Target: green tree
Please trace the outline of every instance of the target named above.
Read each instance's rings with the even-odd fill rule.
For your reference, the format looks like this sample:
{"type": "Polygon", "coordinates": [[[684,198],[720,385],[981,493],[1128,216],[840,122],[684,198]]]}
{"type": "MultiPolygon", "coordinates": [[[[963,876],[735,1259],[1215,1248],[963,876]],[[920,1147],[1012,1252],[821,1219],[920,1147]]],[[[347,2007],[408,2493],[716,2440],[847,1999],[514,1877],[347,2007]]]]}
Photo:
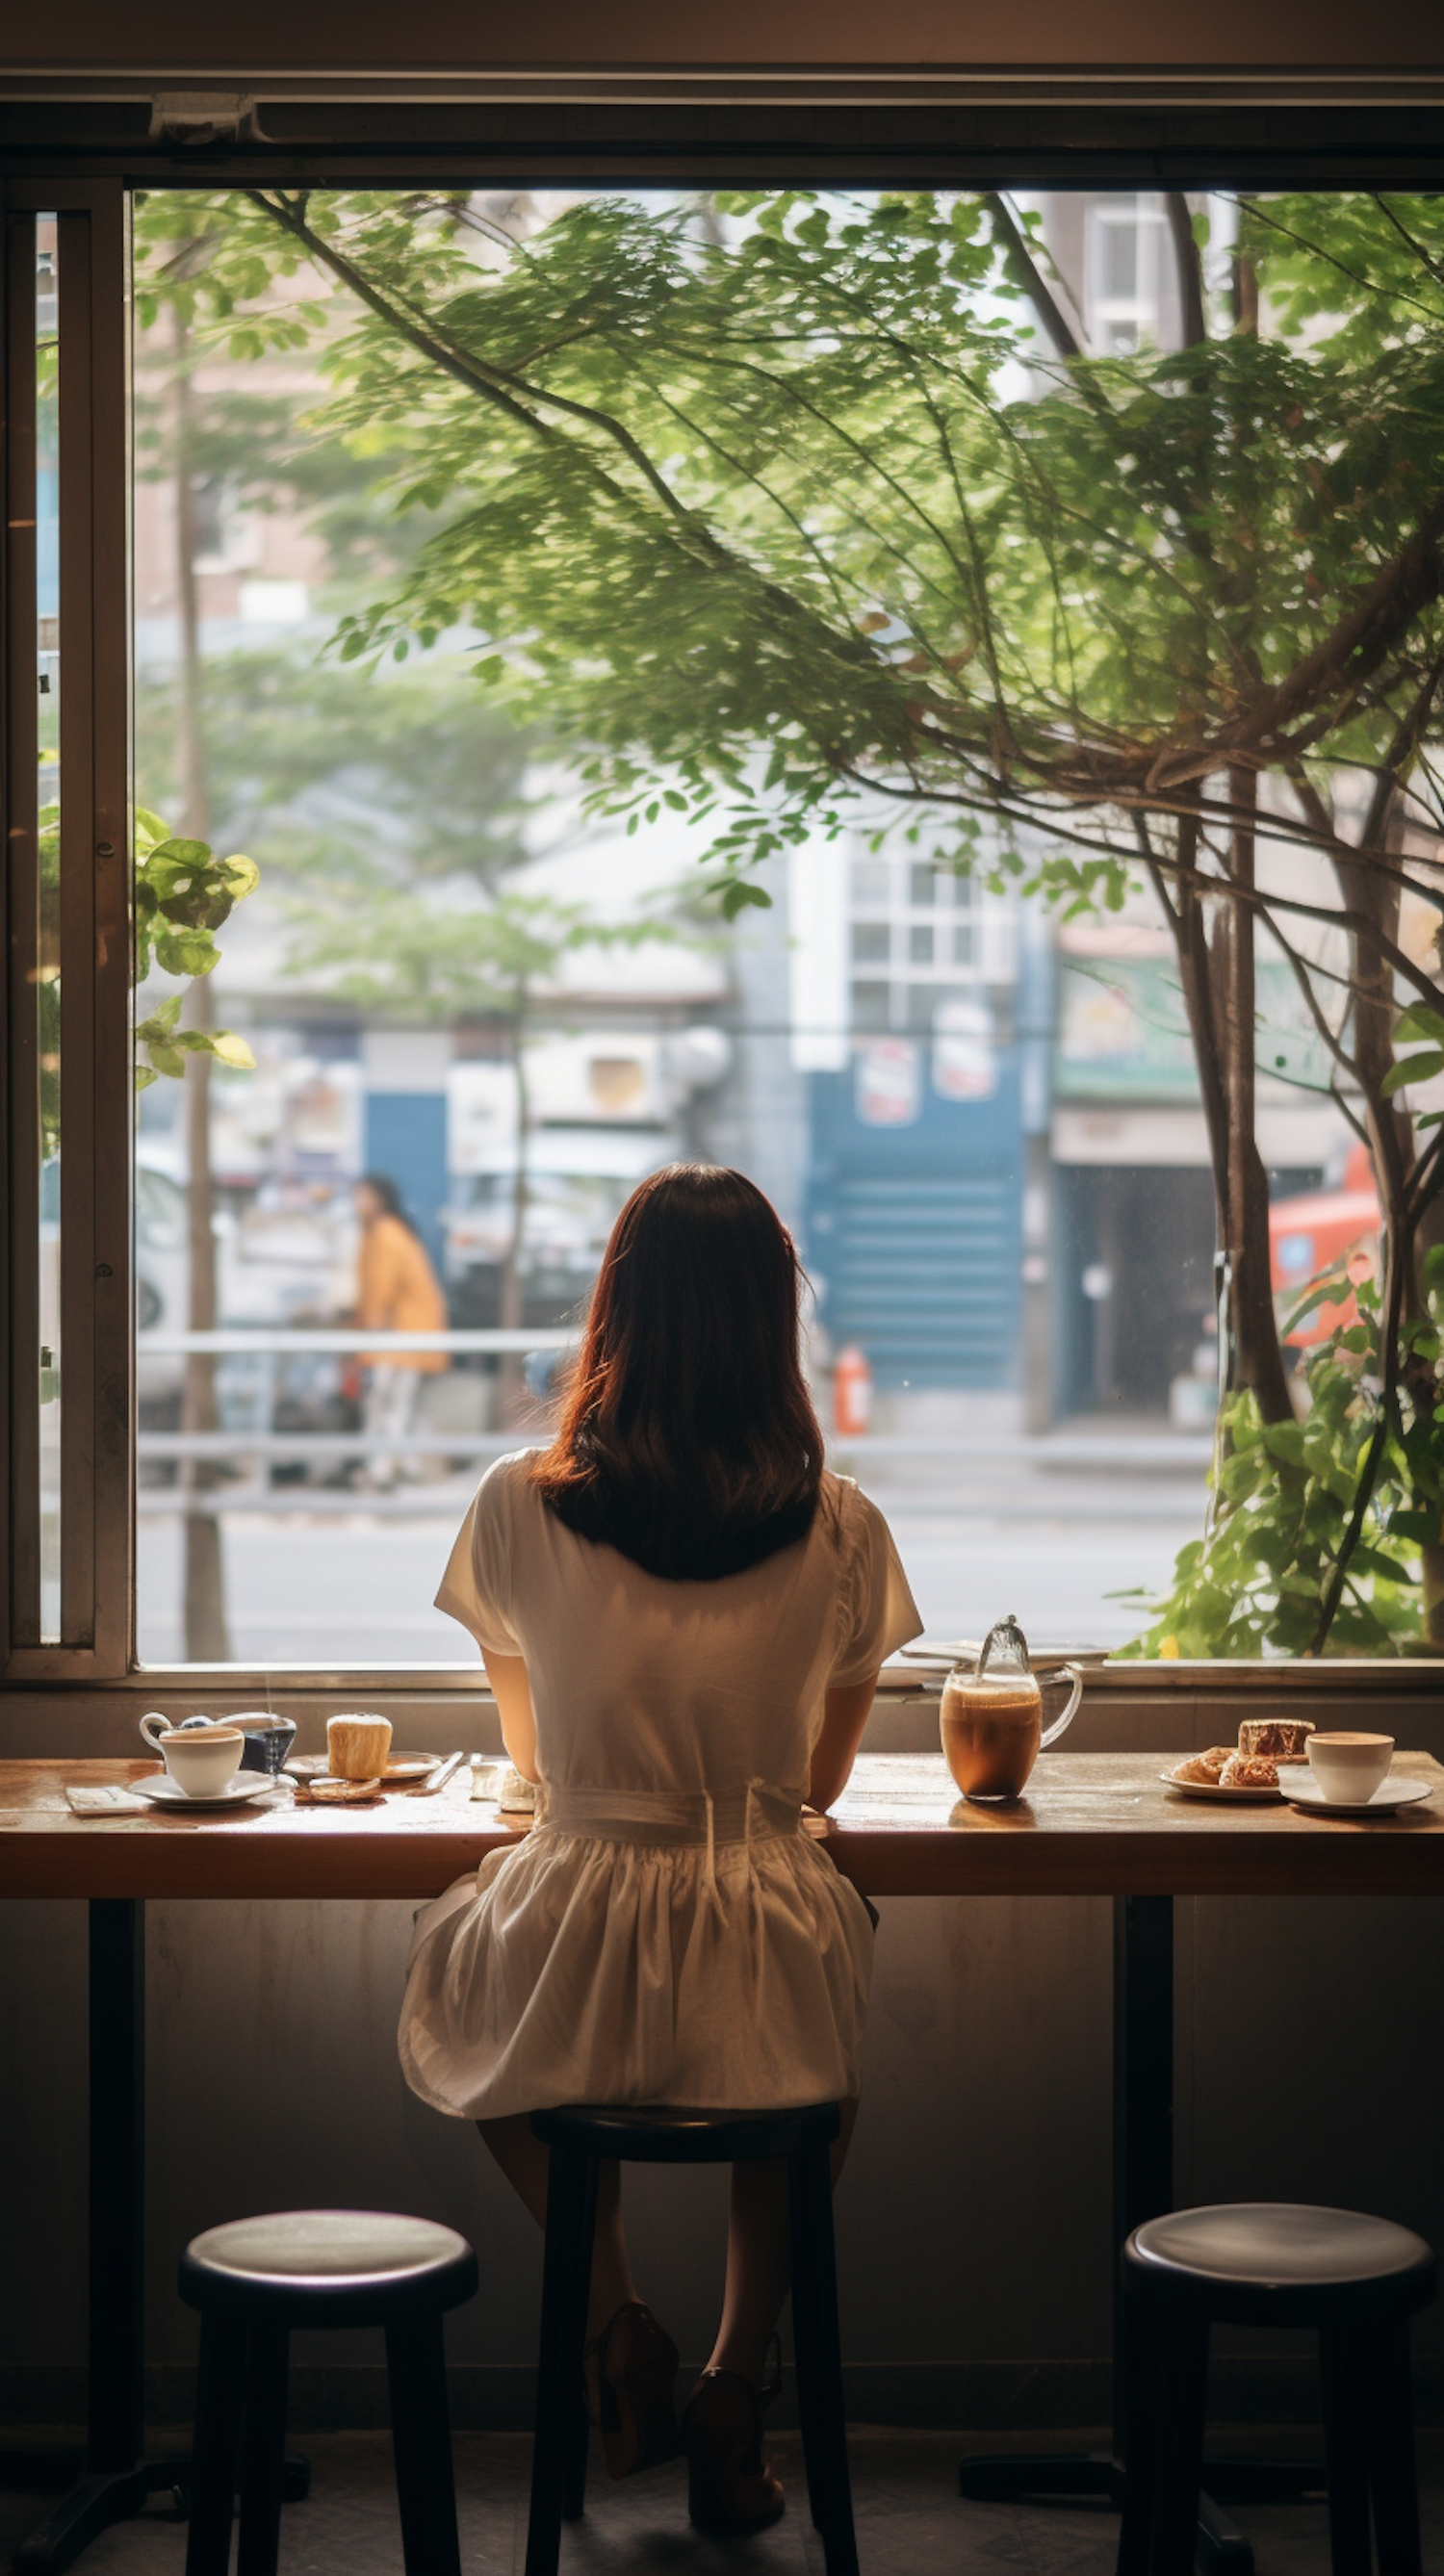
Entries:
{"type": "MultiPolygon", "coordinates": [[[[670,798],[699,824],[733,907],[761,896],[748,871],[784,843],[860,821],[1087,908],[1148,879],[1174,932],[1213,1154],[1237,1397],[1226,1418],[1295,1427],[1269,1292],[1265,1190],[1252,1121],[1255,938],[1285,957],[1335,1069],[1335,1094],[1369,1139],[1386,1219],[1380,1391],[1356,1400],[1428,1444],[1409,1503],[1422,1524],[1439,1494],[1425,1262],[1438,1219],[1439,1145],[1404,1114],[1395,1045],[1400,997],[1420,1079],[1444,1062],[1444,987],[1400,935],[1403,902],[1438,910],[1438,873],[1408,845],[1412,826],[1440,821],[1432,761],[1444,651],[1444,216],[1429,198],[1276,199],[1242,206],[1230,293],[1209,296],[1187,204],[1169,200],[1187,346],[1090,356],[1068,325],[1030,224],[987,194],[841,200],[794,192],[730,200],[731,229],[613,199],[580,204],[515,252],[479,245],[464,200],[254,190],[237,210],[226,256],[276,276],[329,275],[359,315],[321,354],[334,390],[322,416],[426,535],[388,591],[341,621],[343,654],[403,656],[463,627],[488,639],[477,670],[500,697],[581,747],[594,802],[639,817],[670,798]]],[[[1335,1621],[1360,1516],[1351,1508],[1315,1598],[1315,1645],[1335,1621]]],[[[1444,1609],[1444,1555],[1424,1549],[1431,1627],[1444,1609]]]]}

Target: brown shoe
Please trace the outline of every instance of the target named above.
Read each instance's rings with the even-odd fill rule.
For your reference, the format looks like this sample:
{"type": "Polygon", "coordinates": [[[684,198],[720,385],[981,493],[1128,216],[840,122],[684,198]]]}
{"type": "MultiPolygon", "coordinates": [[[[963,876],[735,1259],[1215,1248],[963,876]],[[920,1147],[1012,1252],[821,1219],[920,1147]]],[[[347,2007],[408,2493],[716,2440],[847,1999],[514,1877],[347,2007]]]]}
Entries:
{"type": "Polygon", "coordinates": [[[690,2520],[699,2529],[724,2535],[756,2532],[775,2522],[785,2510],[785,2491],[762,2452],[762,2410],[776,2383],[762,2393],[738,2373],[710,2366],[699,2377],[682,2416],[682,2435],[688,2462],[690,2520]]]}
{"type": "Polygon", "coordinates": [[[633,2301],[619,2309],[585,2352],[584,2363],[592,2419],[600,2424],[607,2467],[614,2480],[627,2477],[676,2457],[682,2448],[675,2407],[675,2384],[680,2354],[645,2304],[633,2301]]]}

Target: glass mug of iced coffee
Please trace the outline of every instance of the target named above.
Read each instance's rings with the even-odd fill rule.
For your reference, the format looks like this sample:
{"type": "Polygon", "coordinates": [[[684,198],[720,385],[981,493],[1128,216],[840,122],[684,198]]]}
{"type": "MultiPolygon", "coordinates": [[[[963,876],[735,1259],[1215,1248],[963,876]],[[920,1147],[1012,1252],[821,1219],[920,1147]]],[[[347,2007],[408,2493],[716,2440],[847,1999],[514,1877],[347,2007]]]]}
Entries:
{"type": "Polygon", "coordinates": [[[954,1781],[965,1797],[1013,1799],[1021,1795],[1040,1750],[1056,1742],[1073,1718],[1083,1692],[1082,1673],[1072,1664],[1059,1666],[1056,1678],[1072,1683],[1066,1707],[1051,1727],[1043,1731],[1041,1687],[1031,1668],[1027,1642],[1015,1618],[1009,1616],[989,1630],[973,1669],[957,1665],[947,1678],[941,1701],[941,1744],[954,1781]]]}

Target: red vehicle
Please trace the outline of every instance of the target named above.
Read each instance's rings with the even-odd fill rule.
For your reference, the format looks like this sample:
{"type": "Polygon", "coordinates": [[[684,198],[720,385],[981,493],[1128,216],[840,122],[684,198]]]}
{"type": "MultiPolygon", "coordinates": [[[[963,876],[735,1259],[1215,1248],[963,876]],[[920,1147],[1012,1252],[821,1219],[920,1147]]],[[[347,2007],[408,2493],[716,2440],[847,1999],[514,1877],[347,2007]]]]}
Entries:
{"type": "MultiPolygon", "coordinates": [[[[1361,1141],[1351,1148],[1340,1185],[1278,1201],[1271,1206],[1269,1217],[1271,1281],[1281,1325],[1315,1278],[1340,1267],[1351,1253],[1356,1258],[1349,1266],[1360,1277],[1368,1276],[1377,1261],[1380,1212],[1368,1149],[1361,1141]]],[[[1353,1320],[1353,1296],[1339,1303],[1316,1306],[1287,1338],[1290,1346],[1303,1351],[1353,1320]]]]}

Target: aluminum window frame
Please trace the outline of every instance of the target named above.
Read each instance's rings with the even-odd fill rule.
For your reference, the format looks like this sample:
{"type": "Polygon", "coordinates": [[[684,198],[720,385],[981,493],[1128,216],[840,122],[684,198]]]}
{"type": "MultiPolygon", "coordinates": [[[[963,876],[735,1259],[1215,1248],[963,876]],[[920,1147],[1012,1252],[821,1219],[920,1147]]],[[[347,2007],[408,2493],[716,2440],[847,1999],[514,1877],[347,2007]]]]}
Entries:
{"type": "MultiPolygon", "coordinates": [[[[805,179],[874,185],[1046,185],[1128,192],[1166,185],[1444,185],[1444,73],[1148,74],[1101,70],[1087,75],[1047,72],[976,76],[814,75],[541,74],[445,83],[401,74],[377,85],[307,80],[256,98],[249,127],[203,153],[134,109],[165,84],[139,76],[14,84],[5,115],[5,219],[55,211],[72,249],[62,328],[89,373],[85,409],[62,410],[62,643],[76,752],[67,772],[62,948],[64,1130],[70,1151],[61,1177],[65,1362],[63,1642],[40,1646],[24,1633],[33,1539],[24,1487],[32,1454],[15,1403],[19,1327],[37,1338],[18,1248],[35,1240],[36,1189],[14,1144],[34,1093],[12,1006],[0,1059],[0,1433],[10,1507],[0,1562],[0,1680],[49,1704],[64,1734],[103,1691],[118,1715],[147,1695],[244,1701],[261,1679],[255,1666],[138,1665],[135,1650],[130,848],[129,201],[134,187],[239,186],[252,179],[339,186],[580,180],[599,185],[805,179]]],[[[1435,1700],[1442,1658],[1332,1659],[1328,1664],[1154,1663],[1110,1668],[1095,1696],[1124,1705],[1273,1701],[1435,1700]]],[[[25,797],[25,693],[34,688],[34,549],[12,525],[0,565],[0,679],[7,834],[25,797]]],[[[458,1662],[270,1667],[268,1690],[302,1704],[363,1688],[370,1705],[455,1705],[486,1696],[482,1674],[458,1662]]],[[[6,870],[6,976],[10,1004],[29,961],[6,870]]],[[[7,412],[6,475],[23,474],[24,406],[7,412]]],[[[0,321],[13,387],[20,329],[11,293],[0,321]]],[[[896,1667],[884,1680],[903,1699],[922,1695],[896,1667]]]]}
{"type": "Polygon", "coordinates": [[[5,187],[6,538],[3,587],[6,970],[6,1028],[0,1146],[3,1157],[3,1426],[8,1506],[0,1590],[6,1682],[115,1680],[133,1667],[132,1369],[130,1222],[130,778],[128,524],[128,201],[118,180],[79,181],[68,173],[5,187]],[[61,1541],[59,1642],[40,1643],[38,1426],[34,1371],[39,1332],[37,1082],[32,995],[38,930],[29,890],[37,863],[34,228],[37,215],[57,215],[61,391],[59,467],[60,833],[60,1069],[61,1541]]]}

